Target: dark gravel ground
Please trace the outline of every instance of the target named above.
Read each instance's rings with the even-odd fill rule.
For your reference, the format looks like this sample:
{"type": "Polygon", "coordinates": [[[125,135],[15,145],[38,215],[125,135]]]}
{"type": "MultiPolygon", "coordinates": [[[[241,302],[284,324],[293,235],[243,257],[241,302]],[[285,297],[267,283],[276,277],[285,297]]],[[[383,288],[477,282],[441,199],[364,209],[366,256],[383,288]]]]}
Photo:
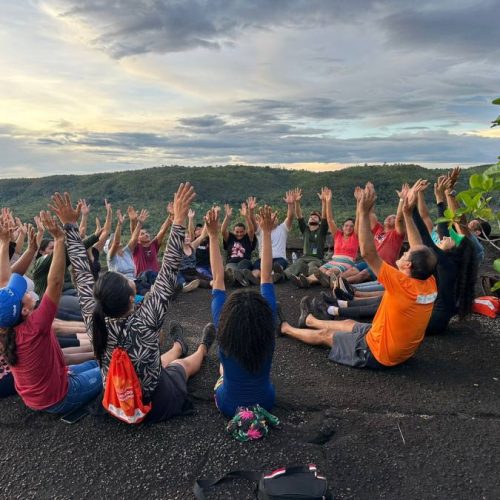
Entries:
{"type": "MultiPolygon", "coordinates": [[[[217,376],[217,357],[213,351],[202,370],[189,384],[190,396],[195,404],[195,414],[154,426],[128,426],[108,417],[88,417],[74,425],[66,425],[53,416],[28,410],[16,396],[0,402],[0,498],[145,498],[190,499],[194,478],[224,474],[231,469],[246,468],[262,470],[293,463],[315,463],[328,478],[336,498],[442,498],[489,499],[500,498],[500,370],[498,360],[500,349],[500,321],[475,316],[464,324],[452,323],[447,334],[426,339],[415,358],[401,366],[382,372],[351,369],[327,361],[327,350],[306,346],[287,338],[277,338],[273,375],[278,397],[274,413],[283,421],[281,427],[259,442],[240,443],[225,435],[225,422],[214,406],[212,392],[217,376]]],[[[179,297],[168,318],[181,320],[191,347],[196,347],[203,326],[210,318],[210,296],[208,290],[199,290],[179,297]]],[[[297,303],[306,292],[297,290],[290,284],[277,285],[277,293],[287,317],[294,323],[298,317],[297,303]]],[[[209,498],[238,499],[253,498],[251,485],[239,480],[219,486],[209,498]]],[[[310,294],[319,295],[319,289],[313,289],[310,294]]]]}

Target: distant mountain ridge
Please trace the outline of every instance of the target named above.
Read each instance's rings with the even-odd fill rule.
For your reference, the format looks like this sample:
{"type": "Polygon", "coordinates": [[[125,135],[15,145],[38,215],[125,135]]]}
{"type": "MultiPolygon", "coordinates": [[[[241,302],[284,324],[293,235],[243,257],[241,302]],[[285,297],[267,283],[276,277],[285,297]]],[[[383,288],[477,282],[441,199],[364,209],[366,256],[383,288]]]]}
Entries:
{"type": "MultiPolygon", "coordinates": [[[[374,183],[377,191],[377,209],[382,216],[394,211],[397,204],[395,190],[400,188],[403,182],[412,182],[419,178],[425,178],[432,182],[445,172],[441,169],[428,169],[412,164],[378,166],[357,166],[329,172],[315,172],[277,168],[232,165],[219,167],[194,167],[166,166],[139,170],[80,175],[58,175],[40,178],[0,180],[0,206],[10,207],[23,220],[27,220],[46,207],[51,195],[56,191],[72,193],[73,199],[84,198],[92,205],[91,215],[104,217],[103,198],[107,198],[115,209],[120,208],[125,211],[128,205],[147,208],[151,212],[150,223],[153,227],[165,218],[165,206],[180,182],[188,181],[194,184],[197,194],[195,205],[198,221],[206,209],[214,203],[220,204],[229,203],[236,209],[245,198],[253,194],[262,203],[266,202],[283,211],[284,205],[282,198],[285,190],[300,186],[304,191],[303,205],[305,209],[318,208],[319,201],[316,195],[321,186],[329,186],[333,191],[333,211],[339,218],[354,214],[353,188],[357,185],[362,185],[370,180],[374,183]]],[[[470,174],[484,171],[488,166],[483,165],[467,169],[460,181],[459,188],[465,187],[470,174]]],[[[433,194],[430,187],[427,194],[428,203],[432,205],[433,194]]]]}

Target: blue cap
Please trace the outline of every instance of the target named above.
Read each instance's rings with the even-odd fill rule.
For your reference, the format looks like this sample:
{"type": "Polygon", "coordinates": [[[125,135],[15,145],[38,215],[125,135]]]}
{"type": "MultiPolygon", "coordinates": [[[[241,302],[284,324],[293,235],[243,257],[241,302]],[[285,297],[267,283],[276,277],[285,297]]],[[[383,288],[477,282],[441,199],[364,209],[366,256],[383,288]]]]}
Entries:
{"type": "Polygon", "coordinates": [[[0,289],[0,327],[10,327],[15,325],[18,321],[21,313],[23,297],[27,290],[27,283],[23,276],[17,273],[13,273],[7,285],[0,289]]]}

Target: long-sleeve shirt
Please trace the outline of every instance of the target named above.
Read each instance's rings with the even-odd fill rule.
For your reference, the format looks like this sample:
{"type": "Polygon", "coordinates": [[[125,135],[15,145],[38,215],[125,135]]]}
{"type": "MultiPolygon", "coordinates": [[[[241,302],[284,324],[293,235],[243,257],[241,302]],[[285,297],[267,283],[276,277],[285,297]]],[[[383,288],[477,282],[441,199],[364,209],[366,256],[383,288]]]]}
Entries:
{"type": "MultiPolygon", "coordinates": [[[[33,280],[35,284],[35,291],[41,298],[43,295],[47,287],[47,278],[51,266],[53,255],[42,256],[35,261],[33,268],[33,280]]],[[[73,288],[72,278],[68,268],[70,262],[68,254],[66,250],[66,264],[64,278],[63,291],[65,291],[73,288]]],[[[86,250],[91,247],[100,239],[94,234],[82,241],[86,250]]]]}
{"type": "MultiPolygon", "coordinates": [[[[142,386],[144,402],[149,401],[158,384],[161,371],[159,340],[159,331],[165,319],[170,302],[175,290],[176,278],[182,257],[182,247],[185,236],[185,229],[177,224],[173,226],[159,273],[148,297],[137,311],[127,316],[119,318],[105,318],[108,335],[106,348],[102,358],[101,370],[104,384],[106,379],[112,354],[120,339],[130,358],[142,386]]],[[[82,311],[82,315],[91,339],[94,335],[93,316],[95,301],[93,294],[94,279],[91,272],[86,252],[76,226],[65,225],[69,258],[74,270],[75,282],[82,311]]]]}

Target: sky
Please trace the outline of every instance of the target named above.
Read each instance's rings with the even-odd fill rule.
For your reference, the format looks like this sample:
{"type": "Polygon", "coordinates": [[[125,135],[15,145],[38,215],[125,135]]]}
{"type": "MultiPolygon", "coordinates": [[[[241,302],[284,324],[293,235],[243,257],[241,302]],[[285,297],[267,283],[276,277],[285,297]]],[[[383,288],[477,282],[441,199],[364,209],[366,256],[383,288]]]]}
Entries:
{"type": "Polygon", "coordinates": [[[33,177],[63,173],[89,173],[176,164],[190,166],[241,164],[332,170],[348,165],[404,162],[432,166],[493,164],[500,153],[500,132],[489,126],[500,110],[490,102],[500,95],[500,44],[498,38],[499,0],[278,0],[0,0],[0,177],[33,177]]]}

